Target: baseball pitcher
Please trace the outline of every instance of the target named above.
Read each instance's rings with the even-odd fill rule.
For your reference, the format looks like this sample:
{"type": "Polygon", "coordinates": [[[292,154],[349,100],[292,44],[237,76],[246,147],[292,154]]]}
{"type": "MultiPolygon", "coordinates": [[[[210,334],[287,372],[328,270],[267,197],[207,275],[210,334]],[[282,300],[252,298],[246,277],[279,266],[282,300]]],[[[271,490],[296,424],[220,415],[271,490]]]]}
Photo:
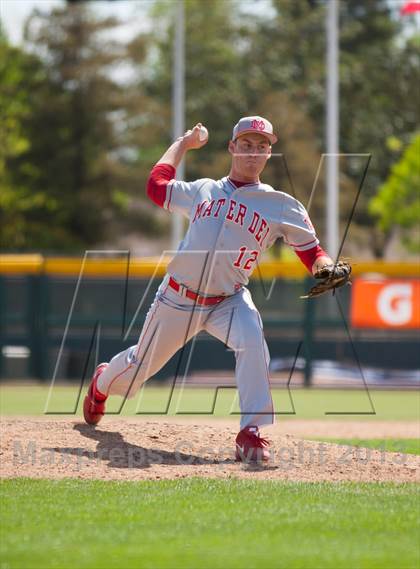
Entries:
{"type": "Polygon", "coordinates": [[[260,181],[260,176],[271,155],[271,147],[277,140],[271,123],[263,117],[242,117],[234,128],[228,148],[232,160],[229,175],[219,180],[204,178],[189,182],[176,179],[176,170],[186,152],[201,149],[208,141],[207,131],[200,123],[175,141],[152,169],[147,185],[147,195],[156,205],[169,211],[180,213],[189,220],[188,230],[169,266],[148,313],[137,344],[118,354],[108,363],[100,364],[96,369],[84,402],[84,416],[87,423],[96,425],[104,415],[106,398],[114,394],[133,397],[144,382],[158,372],[172,356],[200,331],[204,330],[229,346],[234,352],[236,360],[235,372],[241,411],[240,431],[236,438],[236,458],[240,461],[269,460],[268,440],[260,436],[260,427],[274,423],[274,411],[269,382],[269,355],[260,315],[247,288],[249,278],[264,252],[280,237],[292,248],[308,269],[322,283],[309,291],[308,296],[314,296],[347,283],[351,268],[345,263],[335,264],[320,246],[313,226],[303,205],[293,197],[260,181]]]}

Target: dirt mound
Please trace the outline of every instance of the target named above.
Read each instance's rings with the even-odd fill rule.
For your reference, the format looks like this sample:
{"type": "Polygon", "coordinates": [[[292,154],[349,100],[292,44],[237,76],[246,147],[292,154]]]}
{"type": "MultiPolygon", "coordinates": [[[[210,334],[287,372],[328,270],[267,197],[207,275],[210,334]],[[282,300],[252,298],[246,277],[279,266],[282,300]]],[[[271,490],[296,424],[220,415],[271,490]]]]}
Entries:
{"type": "Polygon", "coordinates": [[[1,477],[76,478],[114,480],[169,479],[194,476],[203,477],[232,477],[262,479],[313,481],[419,481],[420,458],[413,455],[386,452],[303,440],[274,431],[270,437],[273,456],[271,461],[264,466],[240,464],[234,461],[233,453],[236,430],[226,426],[104,419],[96,429],[81,422],[67,419],[48,420],[15,418],[1,420],[1,477]]]}

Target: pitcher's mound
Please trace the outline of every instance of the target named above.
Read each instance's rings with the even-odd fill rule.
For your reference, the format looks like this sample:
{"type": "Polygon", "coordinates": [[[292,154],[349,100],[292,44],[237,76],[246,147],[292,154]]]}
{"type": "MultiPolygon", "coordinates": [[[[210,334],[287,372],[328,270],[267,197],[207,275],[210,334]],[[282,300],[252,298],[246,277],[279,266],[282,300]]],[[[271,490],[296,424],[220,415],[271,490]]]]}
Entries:
{"type": "Polygon", "coordinates": [[[106,418],[95,428],[78,421],[65,419],[49,420],[15,418],[1,420],[1,477],[65,478],[63,477],[112,480],[170,479],[186,477],[237,477],[242,478],[302,481],[386,481],[409,482],[419,481],[420,461],[419,456],[309,441],[274,432],[265,431],[271,442],[272,460],[264,465],[250,465],[234,462],[234,443],[237,432],[231,426],[144,422],[106,418]]]}

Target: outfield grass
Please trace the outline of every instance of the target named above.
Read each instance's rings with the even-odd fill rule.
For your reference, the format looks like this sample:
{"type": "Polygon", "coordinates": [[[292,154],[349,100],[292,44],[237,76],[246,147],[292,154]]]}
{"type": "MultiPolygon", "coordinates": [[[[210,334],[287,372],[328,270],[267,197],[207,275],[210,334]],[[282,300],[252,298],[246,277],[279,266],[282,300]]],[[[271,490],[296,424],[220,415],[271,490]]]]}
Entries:
{"type": "Polygon", "coordinates": [[[3,569],[32,568],[205,568],[352,568],[415,568],[420,563],[418,533],[420,528],[416,503],[418,491],[415,485],[375,484],[315,484],[196,479],[133,483],[69,480],[53,481],[22,479],[6,480],[1,483],[2,514],[1,565],[3,569]]]}
{"type": "Polygon", "coordinates": [[[375,449],[391,452],[396,452],[406,454],[411,454],[420,455],[420,439],[358,439],[354,438],[344,439],[339,439],[324,438],[314,440],[321,440],[325,442],[330,442],[343,445],[358,446],[356,447],[375,449]]]}
{"type": "MultiPolygon", "coordinates": [[[[329,417],[335,419],[420,420],[420,393],[413,391],[371,391],[370,395],[376,411],[376,415],[358,414],[369,412],[371,409],[366,392],[362,390],[345,390],[301,389],[291,390],[292,404],[287,389],[274,389],[273,395],[276,411],[286,413],[283,418],[316,419],[329,417]],[[353,413],[348,415],[325,415],[326,412],[342,412],[353,413]],[[295,415],[289,413],[293,411],[293,405],[296,411],[295,415]]],[[[170,403],[168,414],[173,415],[189,413],[205,413],[210,416],[216,390],[196,388],[186,388],[183,393],[180,389],[175,390],[171,399],[169,388],[146,387],[142,396],[126,401],[122,411],[123,416],[133,416],[140,410],[142,414],[155,413],[165,414],[168,402],[170,403]]],[[[12,386],[0,387],[0,414],[5,415],[43,415],[49,388],[45,386],[12,386]]],[[[75,410],[77,401],[78,385],[54,387],[49,406],[50,411],[72,414],[75,410]]],[[[230,415],[231,410],[238,412],[239,408],[234,404],[236,389],[221,389],[218,394],[214,411],[215,416],[224,417],[230,415]]],[[[107,411],[117,412],[123,400],[119,397],[111,397],[107,405],[107,411]]],[[[84,390],[76,411],[80,417],[84,390]]]]}

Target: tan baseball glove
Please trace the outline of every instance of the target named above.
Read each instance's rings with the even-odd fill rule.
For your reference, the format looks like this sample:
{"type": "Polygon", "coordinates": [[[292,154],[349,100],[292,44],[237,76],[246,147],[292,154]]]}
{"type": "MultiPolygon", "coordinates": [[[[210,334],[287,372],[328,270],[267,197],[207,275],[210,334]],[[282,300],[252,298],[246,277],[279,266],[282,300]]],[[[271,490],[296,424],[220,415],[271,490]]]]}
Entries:
{"type": "Polygon", "coordinates": [[[314,274],[314,278],[321,280],[310,289],[306,295],[299,297],[302,298],[313,298],[332,290],[334,294],[336,288],[342,287],[347,284],[351,284],[350,280],[351,268],[350,264],[345,261],[339,261],[335,264],[331,264],[325,265],[314,274]]]}

